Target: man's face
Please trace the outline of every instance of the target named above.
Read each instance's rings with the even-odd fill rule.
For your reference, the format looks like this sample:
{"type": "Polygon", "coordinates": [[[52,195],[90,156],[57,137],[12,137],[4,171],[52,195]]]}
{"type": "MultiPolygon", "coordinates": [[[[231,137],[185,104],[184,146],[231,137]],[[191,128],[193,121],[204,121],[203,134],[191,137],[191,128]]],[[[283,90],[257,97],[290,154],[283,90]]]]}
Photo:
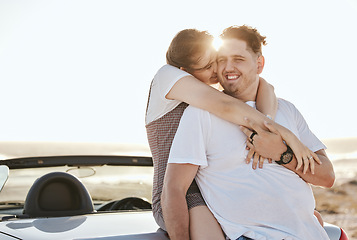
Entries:
{"type": "Polygon", "coordinates": [[[199,57],[199,61],[194,65],[192,67],[188,72],[201,81],[209,85],[218,83],[217,76],[217,74],[216,51],[212,48],[213,49],[209,49],[201,56],[197,56],[199,57]]]}
{"type": "Polygon", "coordinates": [[[248,50],[246,42],[238,39],[228,39],[223,41],[222,47],[218,50],[217,61],[218,65],[217,70],[218,79],[227,94],[228,94],[246,101],[251,100],[255,100],[255,97],[259,81],[259,74],[262,70],[259,70],[260,62],[259,57],[251,51],[248,50]]]}

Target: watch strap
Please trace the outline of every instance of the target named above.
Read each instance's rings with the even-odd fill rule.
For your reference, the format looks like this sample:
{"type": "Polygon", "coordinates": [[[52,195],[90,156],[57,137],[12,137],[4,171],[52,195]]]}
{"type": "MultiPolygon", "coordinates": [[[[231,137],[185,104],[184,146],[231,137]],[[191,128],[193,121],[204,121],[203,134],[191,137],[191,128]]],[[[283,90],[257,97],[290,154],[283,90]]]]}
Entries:
{"type": "Polygon", "coordinates": [[[289,146],[290,145],[286,145],[287,149],[286,151],[282,153],[279,161],[276,161],[276,163],[280,165],[284,165],[290,163],[293,159],[294,154],[292,150],[289,146]],[[287,158],[289,159],[286,159],[287,158]]]}

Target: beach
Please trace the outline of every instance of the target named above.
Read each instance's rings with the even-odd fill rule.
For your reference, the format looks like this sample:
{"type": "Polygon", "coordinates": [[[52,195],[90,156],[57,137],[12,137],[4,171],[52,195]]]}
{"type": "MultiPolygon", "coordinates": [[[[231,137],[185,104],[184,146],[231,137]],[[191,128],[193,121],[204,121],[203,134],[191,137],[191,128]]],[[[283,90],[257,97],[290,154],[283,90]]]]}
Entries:
{"type": "Polygon", "coordinates": [[[338,160],[332,160],[335,172],[336,178],[335,184],[330,189],[312,186],[316,201],[316,208],[321,214],[325,222],[337,225],[345,230],[350,240],[357,240],[357,159],[342,159],[338,160]]]}
{"type": "MultiPolygon", "coordinates": [[[[336,178],[334,185],[330,188],[324,188],[312,186],[316,202],[316,208],[322,215],[324,222],[336,225],[345,230],[350,240],[357,240],[357,147],[357,138],[348,138],[344,139],[340,139],[322,140],[327,147],[327,154],[333,164],[336,178]]],[[[48,143],[50,147],[43,147],[43,144],[25,142],[16,144],[18,151],[14,151],[11,143],[1,142],[0,147],[0,151],[5,157],[17,157],[26,156],[30,154],[26,151],[34,151],[37,156],[46,156],[54,143],[48,143]],[[36,145],[41,147],[36,149],[36,145]],[[16,152],[16,154],[10,154],[16,152]]],[[[90,150],[95,153],[97,148],[110,152],[116,153],[116,144],[110,144],[100,145],[92,143],[90,150]]],[[[67,149],[67,153],[75,154],[75,152],[81,150],[81,143],[71,143],[68,147],[66,142],[59,150],[67,149]]],[[[9,189],[17,194],[21,193],[24,199],[32,183],[36,179],[28,179],[24,182],[28,182],[26,189],[13,187],[9,189]]],[[[86,184],[92,195],[101,190],[100,185],[96,182],[90,181],[86,184]]],[[[142,173],[143,178],[141,180],[144,184],[150,184],[152,172],[150,168],[148,173],[142,173]]],[[[125,177],[119,181],[130,180],[130,172],[125,170],[124,173],[119,174],[125,177]]],[[[10,191],[1,196],[12,199],[10,191]]],[[[147,146],[136,153],[141,155],[144,150],[149,151],[147,146]]],[[[113,191],[119,194],[128,195],[124,188],[122,192],[113,191]]],[[[146,193],[145,198],[151,199],[151,191],[146,193]]],[[[20,176],[28,174],[30,170],[25,168],[26,174],[19,172],[20,176]]],[[[127,153],[131,152],[130,148],[125,148],[127,153]]],[[[139,193],[144,193],[140,187],[139,193]]],[[[113,173],[107,172],[107,174],[113,175],[113,173]]],[[[66,171],[67,167],[61,170],[66,171]]],[[[119,195],[115,198],[121,198],[119,195]]],[[[87,180],[83,179],[84,183],[87,180]]],[[[35,171],[42,171],[40,169],[35,171]]]]}

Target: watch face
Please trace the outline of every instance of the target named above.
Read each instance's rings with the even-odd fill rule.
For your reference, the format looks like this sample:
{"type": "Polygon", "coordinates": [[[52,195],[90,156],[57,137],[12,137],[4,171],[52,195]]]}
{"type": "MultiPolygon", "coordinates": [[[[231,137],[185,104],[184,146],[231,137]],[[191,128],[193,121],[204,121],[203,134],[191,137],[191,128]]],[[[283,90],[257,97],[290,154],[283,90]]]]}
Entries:
{"type": "Polygon", "coordinates": [[[284,164],[285,163],[289,163],[293,157],[293,154],[291,153],[285,153],[282,160],[284,164]]]}

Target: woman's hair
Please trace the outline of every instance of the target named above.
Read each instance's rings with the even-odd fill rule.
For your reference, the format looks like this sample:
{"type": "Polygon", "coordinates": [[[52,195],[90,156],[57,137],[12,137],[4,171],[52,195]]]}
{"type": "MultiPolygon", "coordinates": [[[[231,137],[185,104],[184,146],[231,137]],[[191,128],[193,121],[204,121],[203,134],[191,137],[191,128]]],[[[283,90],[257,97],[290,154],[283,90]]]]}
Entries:
{"type": "Polygon", "coordinates": [[[166,56],[166,63],[179,68],[181,67],[187,69],[189,69],[200,60],[200,58],[205,52],[208,48],[213,47],[212,42],[213,44],[213,36],[209,34],[209,33],[205,31],[201,31],[194,29],[185,29],[176,34],[171,43],[167,51],[166,56]]]}
{"type": "Polygon", "coordinates": [[[266,40],[265,42],[266,37],[261,35],[257,30],[257,29],[244,25],[242,26],[233,26],[226,28],[220,36],[221,40],[230,39],[237,39],[245,41],[247,45],[253,52],[259,56],[262,55],[262,45],[267,45],[266,40]]]}

